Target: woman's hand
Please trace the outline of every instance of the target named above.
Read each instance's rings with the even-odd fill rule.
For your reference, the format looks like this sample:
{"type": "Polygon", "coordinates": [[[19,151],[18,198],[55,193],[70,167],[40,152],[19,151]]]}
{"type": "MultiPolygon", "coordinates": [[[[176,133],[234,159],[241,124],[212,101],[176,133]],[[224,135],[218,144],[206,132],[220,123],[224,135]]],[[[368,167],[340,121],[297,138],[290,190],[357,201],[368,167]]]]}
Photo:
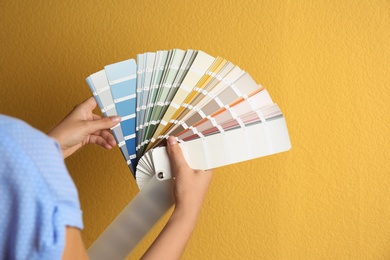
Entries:
{"type": "Polygon", "coordinates": [[[162,231],[141,259],[145,260],[152,259],[171,260],[180,258],[188,242],[197,222],[200,211],[209,186],[212,178],[212,171],[194,170],[189,167],[184,157],[181,149],[174,137],[169,137],[167,144],[167,151],[169,156],[172,175],[174,180],[174,186],[175,208],[168,222],[162,231]]]}
{"type": "Polygon", "coordinates": [[[174,182],[175,210],[182,210],[194,212],[199,212],[201,208],[212,178],[212,170],[205,171],[203,170],[194,170],[190,168],[185,159],[181,149],[174,137],[170,136],[167,141],[167,151],[169,156],[172,174],[174,182]]]}
{"type": "Polygon", "coordinates": [[[75,107],[58,125],[48,132],[49,136],[57,140],[61,148],[64,158],[69,156],[86,144],[97,144],[109,150],[110,149],[117,144],[109,129],[116,125],[120,122],[120,117],[118,116],[103,118],[92,113],[93,109],[97,106],[95,98],[91,97],[86,100],[75,107]]]}

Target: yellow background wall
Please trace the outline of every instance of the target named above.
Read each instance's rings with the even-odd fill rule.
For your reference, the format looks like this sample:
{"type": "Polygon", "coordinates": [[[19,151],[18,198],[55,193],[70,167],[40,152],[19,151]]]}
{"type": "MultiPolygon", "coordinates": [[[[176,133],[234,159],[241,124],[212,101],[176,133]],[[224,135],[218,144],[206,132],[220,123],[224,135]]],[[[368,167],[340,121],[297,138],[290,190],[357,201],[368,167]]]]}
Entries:
{"type": "MultiPolygon", "coordinates": [[[[202,50],[212,55],[226,58],[248,71],[253,78],[267,88],[286,116],[293,148],[289,152],[217,169],[197,227],[182,259],[390,259],[390,168],[389,163],[390,141],[390,89],[390,4],[389,0],[343,1],[234,1],[230,0],[206,1],[171,0],[167,1],[41,1],[1,0],[0,5],[0,102],[0,112],[21,118],[42,131],[47,131],[78,103],[91,95],[85,80],[88,75],[101,69],[104,65],[134,57],[137,53],[174,48],[202,50]]],[[[88,247],[137,192],[137,187],[126,167],[118,149],[106,151],[97,147],[87,147],[67,160],[68,168],[78,188],[84,214],[85,228],[83,236],[88,247]]],[[[130,259],[138,259],[162,227],[162,222],[135,251],[130,259]]]]}

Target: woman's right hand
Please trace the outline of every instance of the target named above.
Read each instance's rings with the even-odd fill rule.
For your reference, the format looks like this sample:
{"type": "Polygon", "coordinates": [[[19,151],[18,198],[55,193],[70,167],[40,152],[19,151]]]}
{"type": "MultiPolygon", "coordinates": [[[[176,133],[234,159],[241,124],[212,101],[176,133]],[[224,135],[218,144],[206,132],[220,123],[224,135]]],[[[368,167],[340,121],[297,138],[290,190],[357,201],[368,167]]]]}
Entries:
{"type": "Polygon", "coordinates": [[[200,210],[212,179],[212,170],[194,170],[190,168],[185,159],[181,149],[176,140],[173,136],[170,136],[167,141],[167,151],[169,156],[172,175],[174,183],[175,210],[183,210],[189,213],[197,214],[200,210]]]}
{"type": "Polygon", "coordinates": [[[197,222],[202,205],[212,178],[212,171],[194,170],[189,167],[184,157],[181,149],[174,137],[170,136],[167,141],[167,150],[169,157],[172,175],[174,182],[174,186],[175,208],[165,227],[142,258],[144,260],[154,259],[169,260],[180,258],[188,242],[197,222]]]}

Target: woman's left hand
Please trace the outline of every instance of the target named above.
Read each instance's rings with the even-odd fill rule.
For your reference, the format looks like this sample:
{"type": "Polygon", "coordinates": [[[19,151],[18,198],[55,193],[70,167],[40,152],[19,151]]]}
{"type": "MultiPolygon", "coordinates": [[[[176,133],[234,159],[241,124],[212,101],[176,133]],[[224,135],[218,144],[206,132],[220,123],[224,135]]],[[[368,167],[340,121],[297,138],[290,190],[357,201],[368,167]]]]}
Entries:
{"type": "Polygon", "coordinates": [[[108,149],[110,149],[117,144],[109,129],[119,123],[121,119],[119,116],[107,117],[103,118],[93,113],[93,109],[97,106],[95,98],[91,97],[78,105],[56,126],[48,132],[49,136],[57,140],[61,148],[64,158],[69,156],[86,144],[96,144],[108,149]]]}

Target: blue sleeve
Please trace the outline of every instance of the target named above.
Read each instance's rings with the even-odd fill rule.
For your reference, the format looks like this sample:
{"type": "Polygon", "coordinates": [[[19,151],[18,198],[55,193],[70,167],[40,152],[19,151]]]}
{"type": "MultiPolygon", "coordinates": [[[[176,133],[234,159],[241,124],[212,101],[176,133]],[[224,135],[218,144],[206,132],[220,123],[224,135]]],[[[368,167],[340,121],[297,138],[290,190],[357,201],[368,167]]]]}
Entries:
{"type": "Polygon", "coordinates": [[[72,226],[82,229],[82,217],[76,188],[64,164],[61,153],[56,142],[45,135],[29,126],[21,121],[0,115],[0,242],[0,259],[61,259],[65,244],[65,226],[72,226]]]}

